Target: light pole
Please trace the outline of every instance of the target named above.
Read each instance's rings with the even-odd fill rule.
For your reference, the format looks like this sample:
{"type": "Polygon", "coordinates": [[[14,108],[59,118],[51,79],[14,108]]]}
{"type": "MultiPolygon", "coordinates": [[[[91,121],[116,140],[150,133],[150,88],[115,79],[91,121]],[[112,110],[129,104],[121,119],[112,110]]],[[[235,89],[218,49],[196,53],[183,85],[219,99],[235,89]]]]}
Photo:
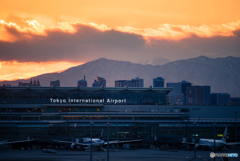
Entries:
{"type": "Polygon", "coordinates": [[[186,131],[185,136],[187,140],[187,134],[188,130],[187,123],[189,121],[185,120],[186,126],[186,131]]]}
{"type": "Polygon", "coordinates": [[[92,128],[93,122],[90,122],[91,128],[91,137],[90,150],[90,161],[92,161],[92,128]]]}
{"type": "Polygon", "coordinates": [[[145,121],[145,148],[147,148],[147,131],[146,126],[147,126],[145,121]]]}
{"type": "MultiPolygon", "coordinates": [[[[214,155],[215,153],[215,127],[216,123],[212,124],[214,125],[214,155]]],[[[214,156],[214,161],[215,161],[215,157],[214,156]]]]}
{"type": "MultiPolygon", "coordinates": [[[[10,141],[11,143],[12,139],[12,133],[11,124],[11,120],[12,110],[10,108],[10,141]]],[[[12,148],[12,144],[10,143],[10,148],[11,150],[12,148]]]]}
{"type": "Polygon", "coordinates": [[[107,146],[107,161],[109,161],[109,129],[110,123],[107,123],[108,129],[107,142],[108,143],[107,146]]]}
{"type": "Polygon", "coordinates": [[[118,111],[116,111],[116,140],[118,140],[118,111]]]}
{"type": "Polygon", "coordinates": [[[237,142],[237,115],[238,111],[234,111],[235,113],[235,142],[237,142]]]}
{"type": "Polygon", "coordinates": [[[196,160],[196,122],[194,122],[194,157],[196,160]]]}
{"type": "Polygon", "coordinates": [[[178,130],[177,133],[177,137],[179,137],[179,123],[177,123],[178,130]]]}

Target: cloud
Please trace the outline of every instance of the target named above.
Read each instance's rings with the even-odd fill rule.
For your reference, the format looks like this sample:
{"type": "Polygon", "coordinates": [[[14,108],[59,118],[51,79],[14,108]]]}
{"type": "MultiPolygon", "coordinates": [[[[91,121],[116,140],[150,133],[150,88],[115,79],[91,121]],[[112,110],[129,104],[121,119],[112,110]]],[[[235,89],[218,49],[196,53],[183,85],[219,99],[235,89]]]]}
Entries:
{"type": "MultiPolygon", "coordinates": [[[[69,23],[65,22],[59,23],[59,26],[46,28],[45,26],[33,20],[25,21],[29,25],[19,26],[17,24],[1,21],[0,29],[11,41],[3,39],[0,42],[0,61],[10,61],[15,60],[19,62],[46,62],[51,61],[84,62],[103,57],[110,59],[121,60],[125,60],[137,63],[143,60],[150,60],[161,57],[172,61],[174,60],[190,58],[202,55],[210,57],[229,56],[240,56],[239,45],[240,39],[239,34],[239,30],[234,30],[240,22],[226,24],[221,26],[214,26],[217,30],[213,32],[213,27],[211,28],[205,25],[195,28],[191,26],[172,25],[166,24],[157,29],[155,35],[150,36],[140,32],[144,31],[146,34],[151,33],[156,30],[149,29],[143,30],[130,27],[119,29],[109,29],[105,24],[100,25],[92,23],[69,23]],[[176,40],[172,38],[174,32],[189,35],[176,40]],[[158,38],[160,33],[169,33],[170,36],[158,38]],[[214,33],[207,36],[203,36],[198,33],[214,33]]],[[[157,62],[150,61],[156,64],[157,62]]]]}
{"type": "Polygon", "coordinates": [[[185,25],[167,24],[169,23],[162,24],[157,28],[137,28],[130,26],[119,26],[114,28],[110,28],[104,24],[97,24],[92,22],[88,23],[82,22],[65,22],[67,21],[59,22],[52,26],[42,24],[32,18],[28,17],[22,18],[24,17],[18,17],[10,16],[16,23],[11,22],[7,22],[3,20],[0,20],[0,31],[1,35],[6,35],[1,37],[0,36],[0,40],[9,41],[14,41],[6,36],[7,32],[6,33],[6,28],[13,27],[17,30],[22,33],[31,33],[35,35],[43,35],[47,32],[44,31],[58,29],[65,32],[75,33],[76,31],[74,27],[76,25],[83,25],[93,27],[101,31],[114,30],[122,32],[131,33],[143,36],[145,40],[154,39],[168,39],[177,40],[187,38],[193,34],[202,37],[225,36],[232,36],[234,35],[233,31],[240,29],[240,20],[233,22],[221,24],[220,25],[214,24],[208,25],[204,24],[200,26],[194,26],[189,24],[185,25]]]}
{"type": "Polygon", "coordinates": [[[124,32],[139,34],[150,39],[156,38],[161,39],[171,39],[176,40],[186,38],[194,34],[200,37],[204,37],[223,36],[233,36],[233,31],[239,29],[240,27],[240,19],[239,21],[218,25],[203,25],[199,26],[185,25],[179,25],[165,24],[161,25],[156,29],[150,28],[144,29],[140,29],[129,26],[121,27],[117,27],[117,30],[124,32]]]}
{"type": "Polygon", "coordinates": [[[145,41],[142,36],[127,33],[123,33],[118,31],[112,30],[103,31],[90,26],[88,26],[81,24],[72,25],[76,31],[75,33],[65,32],[59,29],[45,30],[45,35],[37,35],[30,32],[26,32],[22,33],[15,28],[6,26],[5,29],[9,35],[16,37],[18,41],[11,42],[5,41],[1,41],[0,44],[1,51],[0,52],[0,59],[5,61],[16,60],[21,62],[36,61],[76,61],[80,62],[87,61],[100,57],[110,57],[114,58],[117,53],[120,57],[129,55],[129,52],[133,51],[141,46],[145,46],[145,41]]]}

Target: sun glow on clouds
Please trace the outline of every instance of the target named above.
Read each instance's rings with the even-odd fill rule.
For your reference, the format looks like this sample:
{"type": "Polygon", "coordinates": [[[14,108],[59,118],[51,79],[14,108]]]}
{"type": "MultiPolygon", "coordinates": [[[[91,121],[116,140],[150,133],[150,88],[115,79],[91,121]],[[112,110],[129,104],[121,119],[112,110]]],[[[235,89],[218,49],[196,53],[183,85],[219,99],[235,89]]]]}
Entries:
{"type": "MultiPolygon", "coordinates": [[[[143,36],[147,40],[154,38],[177,40],[188,37],[193,34],[194,34],[200,37],[224,36],[232,36],[234,30],[240,29],[240,19],[239,21],[218,25],[203,25],[199,26],[185,25],[161,24],[157,29],[151,28],[145,28],[145,29],[130,27],[132,26],[123,26],[125,27],[120,26],[113,29],[117,31],[130,33],[137,34],[143,36]]],[[[47,30],[51,30],[58,29],[62,31],[62,32],[66,32],[74,34],[76,32],[74,26],[74,25],[81,24],[88,26],[90,26],[102,31],[112,30],[112,28],[107,27],[105,24],[98,25],[98,24],[92,22],[88,23],[80,22],[58,22],[58,25],[54,26],[49,26],[47,27],[43,24],[41,24],[35,20],[27,20],[23,23],[29,24],[26,26],[21,26],[15,23],[11,22],[5,22],[4,20],[0,20],[0,40],[6,41],[10,41],[12,42],[17,40],[18,38],[14,37],[10,34],[8,34],[6,30],[6,26],[15,28],[18,32],[23,33],[29,33],[37,35],[42,35],[47,36],[45,32],[47,30]]]]}
{"type": "Polygon", "coordinates": [[[35,20],[28,20],[24,21],[24,24],[27,24],[27,26],[21,26],[16,23],[10,22],[5,22],[4,20],[0,20],[0,40],[13,42],[18,40],[18,38],[17,37],[13,37],[13,35],[8,33],[6,29],[6,27],[11,27],[15,29],[19,32],[27,35],[27,33],[30,33],[36,35],[40,35],[47,36],[45,32],[47,30],[54,30],[58,29],[62,31],[62,32],[66,32],[74,34],[75,32],[75,30],[74,25],[78,24],[82,24],[88,26],[90,26],[102,31],[110,30],[112,29],[103,24],[99,25],[95,23],[91,22],[90,23],[78,22],[71,23],[69,22],[57,22],[59,23],[55,26],[50,26],[46,27],[45,25],[41,24],[35,20]]]}
{"type": "MultiPolygon", "coordinates": [[[[94,28],[103,32],[110,30],[140,35],[146,40],[146,44],[150,44],[153,43],[152,39],[157,39],[178,40],[186,38],[192,35],[196,35],[199,37],[227,36],[234,36],[233,31],[240,29],[240,20],[234,22],[217,25],[206,25],[196,26],[190,25],[162,24],[157,28],[137,28],[130,26],[119,26],[114,28],[110,28],[104,24],[97,24],[92,22],[88,23],[82,22],[59,22],[55,25],[43,24],[33,19],[25,20],[20,21],[23,23],[7,22],[4,20],[0,20],[0,41],[9,41],[7,42],[21,41],[21,39],[26,39],[30,41],[35,38],[34,35],[48,36],[46,31],[60,30],[59,31],[71,34],[75,34],[77,31],[75,26],[80,24],[94,28]]],[[[61,62],[25,62],[23,63],[15,61],[0,61],[0,80],[22,79],[36,76],[44,73],[48,73],[52,72],[61,71],[76,65],[82,64],[83,63],[61,62]]]]}
{"type": "Polygon", "coordinates": [[[36,20],[28,21],[30,20],[25,21],[30,25],[34,26],[33,27],[33,28],[38,29],[39,25],[40,27],[40,22],[39,24],[36,20]]]}
{"type": "Polygon", "coordinates": [[[185,25],[176,25],[166,24],[160,25],[160,27],[156,29],[149,28],[145,29],[140,29],[134,28],[130,26],[122,27],[118,27],[117,30],[124,32],[133,33],[141,35],[145,37],[152,38],[174,39],[176,40],[188,37],[189,35],[194,34],[200,37],[224,36],[233,36],[233,31],[239,29],[240,29],[240,20],[235,22],[219,25],[204,25],[196,27],[197,26],[185,25]]]}
{"type": "Polygon", "coordinates": [[[65,70],[71,67],[83,64],[83,63],[62,62],[38,62],[40,63],[32,62],[26,62],[8,61],[4,61],[0,62],[0,80],[6,80],[23,79],[33,77],[37,75],[43,74],[46,73],[60,72],[65,70]]]}
{"type": "Polygon", "coordinates": [[[91,22],[89,23],[84,23],[85,25],[89,25],[103,31],[110,30],[112,29],[103,24],[99,25],[95,23],[91,22]]]}

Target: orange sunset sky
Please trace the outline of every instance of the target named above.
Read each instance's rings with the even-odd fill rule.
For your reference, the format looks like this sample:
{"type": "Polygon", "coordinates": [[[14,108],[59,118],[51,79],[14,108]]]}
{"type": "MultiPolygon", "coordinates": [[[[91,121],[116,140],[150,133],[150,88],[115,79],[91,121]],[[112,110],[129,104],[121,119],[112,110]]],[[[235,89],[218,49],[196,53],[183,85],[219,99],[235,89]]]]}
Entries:
{"type": "Polygon", "coordinates": [[[234,0],[223,1],[219,0],[151,0],[113,1],[107,0],[95,1],[67,0],[44,0],[40,1],[32,0],[10,0],[8,1],[0,0],[0,80],[6,80],[30,78],[40,74],[52,72],[58,72],[83,63],[103,57],[110,59],[130,61],[135,63],[148,64],[163,64],[173,60],[186,59],[203,55],[213,58],[220,57],[234,56],[239,57],[240,53],[239,45],[240,43],[240,0],[234,0]]]}

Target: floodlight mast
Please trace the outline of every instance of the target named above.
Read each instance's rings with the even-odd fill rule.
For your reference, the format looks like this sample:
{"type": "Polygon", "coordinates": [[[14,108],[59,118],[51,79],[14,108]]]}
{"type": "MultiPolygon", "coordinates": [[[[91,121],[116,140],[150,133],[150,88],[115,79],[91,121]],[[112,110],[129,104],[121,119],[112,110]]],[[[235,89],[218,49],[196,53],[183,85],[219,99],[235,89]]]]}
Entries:
{"type": "Polygon", "coordinates": [[[90,161],[92,161],[92,125],[95,123],[91,122],[90,121],[91,129],[91,137],[90,150],[90,161]]]}

